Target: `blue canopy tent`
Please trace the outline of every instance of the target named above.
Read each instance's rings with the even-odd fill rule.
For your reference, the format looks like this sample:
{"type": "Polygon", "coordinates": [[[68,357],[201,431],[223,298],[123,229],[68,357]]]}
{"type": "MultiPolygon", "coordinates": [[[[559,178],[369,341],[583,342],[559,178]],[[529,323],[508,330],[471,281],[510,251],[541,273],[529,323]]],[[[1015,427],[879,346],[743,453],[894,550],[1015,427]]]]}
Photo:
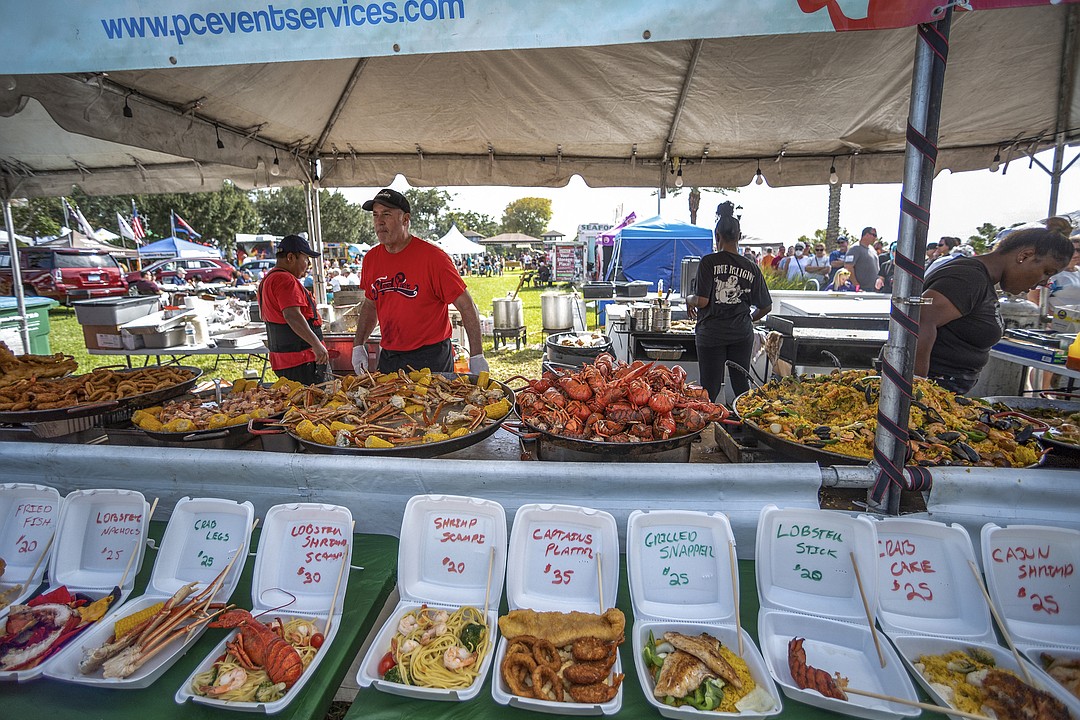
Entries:
{"type": "Polygon", "coordinates": [[[187,241],[177,237],[168,237],[139,248],[139,257],[144,258],[164,258],[221,257],[221,253],[218,248],[187,241]]]}
{"type": "Polygon", "coordinates": [[[615,235],[613,256],[606,273],[606,279],[641,280],[655,282],[662,280],[665,288],[681,291],[677,286],[681,276],[679,270],[682,259],[688,256],[704,256],[713,250],[713,230],[677,221],[671,221],[655,216],[621,228],[615,235]]]}

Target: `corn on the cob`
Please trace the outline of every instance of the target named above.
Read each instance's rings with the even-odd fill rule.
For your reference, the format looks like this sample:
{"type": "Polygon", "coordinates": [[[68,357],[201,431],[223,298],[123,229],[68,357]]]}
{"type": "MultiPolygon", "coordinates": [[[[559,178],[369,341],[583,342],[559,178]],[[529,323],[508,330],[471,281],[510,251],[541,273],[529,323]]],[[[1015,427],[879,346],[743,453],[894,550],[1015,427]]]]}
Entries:
{"type": "Polygon", "coordinates": [[[155,615],[162,610],[164,606],[164,602],[159,602],[144,609],[115,621],[114,626],[114,633],[117,640],[131,632],[147,620],[155,615]]]}

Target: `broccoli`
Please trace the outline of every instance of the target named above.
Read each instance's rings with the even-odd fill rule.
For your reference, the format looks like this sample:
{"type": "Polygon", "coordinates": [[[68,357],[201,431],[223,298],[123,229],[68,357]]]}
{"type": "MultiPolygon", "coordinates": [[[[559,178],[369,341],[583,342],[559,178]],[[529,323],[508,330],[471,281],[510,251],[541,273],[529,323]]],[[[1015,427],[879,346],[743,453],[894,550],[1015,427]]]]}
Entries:
{"type": "Polygon", "coordinates": [[[470,652],[476,652],[482,643],[485,630],[485,626],[475,623],[469,623],[462,628],[459,639],[464,647],[470,652]]]}
{"type": "Polygon", "coordinates": [[[390,668],[384,675],[382,679],[389,682],[393,682],[401,684],[408,684],[403,677],[401,673],[401,665],[396,665],[390,668]]]}

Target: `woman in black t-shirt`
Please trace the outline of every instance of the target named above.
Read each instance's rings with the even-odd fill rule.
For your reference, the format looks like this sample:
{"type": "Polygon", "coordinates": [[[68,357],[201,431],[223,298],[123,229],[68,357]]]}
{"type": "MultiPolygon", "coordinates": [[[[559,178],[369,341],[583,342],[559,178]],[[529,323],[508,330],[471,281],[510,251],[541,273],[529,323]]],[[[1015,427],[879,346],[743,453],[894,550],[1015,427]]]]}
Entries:
{"type": "MultiPolygon", "coordinates": [[[[697,317],[696,340],[700,382],[713,402],[723,401],[721,396],[727,360],[731,360],[748,370],[753,346],[753,323],[766,315],[771,309],[772,301],[762,273],[756,264],[738,253],[738,241],[741,236],[740,222],[734,216],[734,204],[726,201],[718,207],[719,219],[714,230],[717,252],[706,255],[700,262],[695,283],[686,300],[690,317],[697,317]]],[[[736,396],[748,390],[749,384],[744,374],[732,373],[731,378],[732,390],[736,396]]]]}
{"type": "Polygon", "coordinates": [[[1068,235],[1072,227],[1064,218],[1050,218],[1046,229],[1036,228],[1016,231],[1004,238],[992,252],[971,258],[958,258],[936,269],[926,280],[923,296],[933,301],[921,307],[919,336],[914,369],[915,374],[928,377],[947,389],[963,394],[974,386],[989,357],[989,349],[1002,338],[1004,326],[999,310],[996,284],[1007,293],[1021,294],[1047,281],[1069,262],[1073,251],[1068,235]]]}

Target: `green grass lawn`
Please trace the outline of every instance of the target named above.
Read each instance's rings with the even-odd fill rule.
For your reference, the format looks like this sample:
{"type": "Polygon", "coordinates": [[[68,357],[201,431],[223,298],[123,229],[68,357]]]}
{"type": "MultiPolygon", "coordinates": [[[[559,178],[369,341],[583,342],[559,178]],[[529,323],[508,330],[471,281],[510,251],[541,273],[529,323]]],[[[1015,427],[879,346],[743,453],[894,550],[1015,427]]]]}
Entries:
{"type": "MultiPolygon", "coordinates": [[[[525,323],[528,330],[528,345],[516,351],[512,342],[508,350],[504,344],[497,353],[493,351],[493,343],[490,337],[485,338],[484,347],[493,375],[498,379],[520,374],[529,377],[539,377],[544,350],[540,306],[541,288],[528,287],[521,290],[517,295],[523,302],[525,323]]],[[[82,372],[98,367],[124,364],[124,357],[117,355],[90,355],[85,345],[82,328],[78,323],[71,307],[57,307],[50,311],[50,333],[49,340],[52,352],[62,352],[74,356],[82,372]]],[[[516,288],[520,277],[520,272],[509,272],[501,276],[488,277],[470,276],[465,278],[468,289],[482,315],[492,316],[492,300],[497,297],[505,297],[516,288]]],[[[209,376],[230,379],[242,376],[246,361],[245,356],[189,356],[184,363],[202,368],[209,376]]],[[[250,368],[261,369],[261,363],[252,358],[250,368]]],[[[143,356],[135,356],[132,362],[141,365],[144,360],[143,356]]]]}

